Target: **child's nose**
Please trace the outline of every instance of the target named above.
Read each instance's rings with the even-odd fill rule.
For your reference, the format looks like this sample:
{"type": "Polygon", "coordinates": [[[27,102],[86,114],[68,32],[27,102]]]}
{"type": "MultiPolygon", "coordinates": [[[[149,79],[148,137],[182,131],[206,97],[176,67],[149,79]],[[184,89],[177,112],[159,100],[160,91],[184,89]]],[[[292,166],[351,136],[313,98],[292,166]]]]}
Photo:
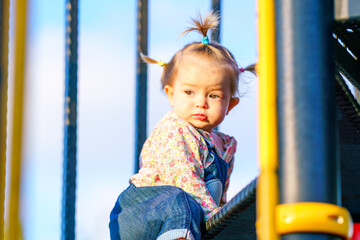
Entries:
{"type": "Polygon", "coordinates": [[[197,99],[196,106],[196,107],[203,108],[208,108],[208,103],[207,105],[206,97],[199,96],[197,99]]]}

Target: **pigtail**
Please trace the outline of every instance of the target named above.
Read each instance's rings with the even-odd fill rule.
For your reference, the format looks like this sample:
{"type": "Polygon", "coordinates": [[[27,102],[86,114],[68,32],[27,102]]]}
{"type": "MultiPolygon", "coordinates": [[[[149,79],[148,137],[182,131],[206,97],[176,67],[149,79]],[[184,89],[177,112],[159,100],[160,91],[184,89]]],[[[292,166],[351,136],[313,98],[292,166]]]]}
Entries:
{"type": "Polygon", "coordinates": [[[202,37],[206,37],[209,30],[212,29],[216,29],[216,28],[219,24],[219,16],[212,11],[203,19],[199,13],[198,18],[199,19],[191,18],[193,26],[188,28],[182,33],[181,33],[179,37],[180,37],[188,33],[193,31],[197,31],[201,33],[204,36],[202,37]]]}
{"type": "Polygon", "coordinates": [[[166,63],[162,61],[153,59],[145,55],[141,52],[140,51],[140,55],[143,61],[147,63],[151,63],[155,64],[153,63],[157,64],[156,63],[160,66],[162,67],[167,65],[166,64],[166,63]]]}
{"type": "Polygon", "coordinates": [[[250,65],[245,68],[239,68],[241,74],[242,73],[246,71],[250,72],[257,76],[257,73],[256,64],[252,64],[250,65]]]}

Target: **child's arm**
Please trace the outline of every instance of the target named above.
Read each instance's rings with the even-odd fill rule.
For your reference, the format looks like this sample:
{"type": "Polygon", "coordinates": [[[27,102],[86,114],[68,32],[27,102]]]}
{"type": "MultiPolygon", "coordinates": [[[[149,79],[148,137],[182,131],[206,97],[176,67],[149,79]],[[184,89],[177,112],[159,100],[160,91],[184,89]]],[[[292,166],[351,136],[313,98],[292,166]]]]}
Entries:
{"type": "Polygon", "coordinates": [[[205,214],[205,221],[219,210],[218,206],[216,205],[209,192],[204,181],[204,172],[203,159],[207,156],[208,152],[206,144],[200,134],[195,129],[184,126],[186,127],[180,127],[176,129],[167,129],[171,131],[165,131],[168,137],[166,145],[159,151],[161,159],[165,159],[161,180],[167,184],[173,185],[181,188],[188,193],[192,195],[197,202],[202,206],[205,214]]]}

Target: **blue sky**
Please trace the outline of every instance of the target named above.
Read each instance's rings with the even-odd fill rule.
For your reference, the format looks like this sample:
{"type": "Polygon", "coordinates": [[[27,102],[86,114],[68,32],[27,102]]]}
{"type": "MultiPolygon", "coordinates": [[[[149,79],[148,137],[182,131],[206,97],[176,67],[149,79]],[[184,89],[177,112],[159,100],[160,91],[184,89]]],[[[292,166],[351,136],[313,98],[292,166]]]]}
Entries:
{"type": "MultiPolygon", "coordinates": [[[[76,237],[81,240],[108,239],[108,223],[109,213],[119,193],[127,187],[129,178],[133,174],[135,91],[135,50],[136,2],[111,0],[103,1],[88,0],[79,2],[79,33],[78,110],[78,146],[76,224],[76,237]]],[[[26,113],[24,143],[23,183],[21,212],[25,239],[60,239],[62,180],[64,84],[65,54],[65,2],[57,0],[34,0],[29,2],[29,31],[28,36],[26,113]]],[[[172,0],[149,0],[149,41],[148,52],[150,56],[168,62],[173,54],[187,43],[200,40],[201,36],[197,34],[189,34],[178,39],[179,34],[189,25],[189,19],[199,13],[206,14],[210,9],[212,1],[172,0]]],[[[235,167],[230,184],[229,197],[233,196],[252,179],[257,175],[257,99],[257,80],[249,75],[244,81],[242,87],[246,94],[220,127],[221,131],[236,137],[238,144],[235,167]]],[[[240,66],[246,66],[257,61],[256,1],[223,1],[222,12],[221,41],[235,56],[240,66]]],[[[152,129],[158,121],[170,108],[164,94],[160,89],[161,68],[151,64],[148,68],[148,132],[152,129]]]]}

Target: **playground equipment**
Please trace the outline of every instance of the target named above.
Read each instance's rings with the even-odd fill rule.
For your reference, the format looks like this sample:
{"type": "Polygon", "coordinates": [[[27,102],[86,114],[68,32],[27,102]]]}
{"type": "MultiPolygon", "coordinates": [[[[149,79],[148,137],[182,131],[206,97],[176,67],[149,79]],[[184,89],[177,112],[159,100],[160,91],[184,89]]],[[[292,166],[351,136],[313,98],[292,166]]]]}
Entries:
{"type": "Polygon", "coordinates": [[[61,222],[62,229],[61,233],[62,233],[61,239],[75,239],[75,204],[76,182],[76,169],[77,131],[77,68],[78,60],[77,56],[78,44],[77,37],[78,39],[78,1],[72,1],[66,1],[66,46],[65,83],[65,100],[64,133],[64,150],[63,173],[63,187],[62,210],[62,224],[61,222]]]}
{"type": "MultiPolygon", "coordinates": [[[[344,79],[348,80],[355,88],[360,89],[360,17],[333,21],[334,10],[332,1],[322,0],[316,1],[258,0],[260,56],[259,60],[260,90],[260,174],[223,207],[217,214],[206,223],[207,233],[203,239],[298,239],[343,239],[351,237],[354,219],[355,225],[355,236],[359,236],[360,208],[360,173],[360,107],[344,79]]],[[[63,193],[62,212],[62,239],[75,239],[76,139],[77,83],[77,35],[78,1],[66,0],[66,66],[63,193]]],[[[16,66],[13,134],[9,215],[9,239],[19,239],[19,197],[21,158],[22,117],[26,16],[26,1],[15,1],[16,10],[15,61],[16,66]]],[[[7,74],[9,1],[1,1],[1,16],[0,129],[0,201],[0,239],[4,238],[3,226],[4,204],[6,133],[7,74]]],[[[146,66],[137,55],[137,86],[135,171],[138,170],[138,158],[142,145],[146,138],[146,93],[147,79],[146,66]]],[[[138,0],[137,50],[147,55],[147,0],[138,0]]],[[[214,9],[221,10],[219,0],[211,2],[214,9]]],[[[215,39],[219,39],[219,32],[215,33],[215,39]]]]}

